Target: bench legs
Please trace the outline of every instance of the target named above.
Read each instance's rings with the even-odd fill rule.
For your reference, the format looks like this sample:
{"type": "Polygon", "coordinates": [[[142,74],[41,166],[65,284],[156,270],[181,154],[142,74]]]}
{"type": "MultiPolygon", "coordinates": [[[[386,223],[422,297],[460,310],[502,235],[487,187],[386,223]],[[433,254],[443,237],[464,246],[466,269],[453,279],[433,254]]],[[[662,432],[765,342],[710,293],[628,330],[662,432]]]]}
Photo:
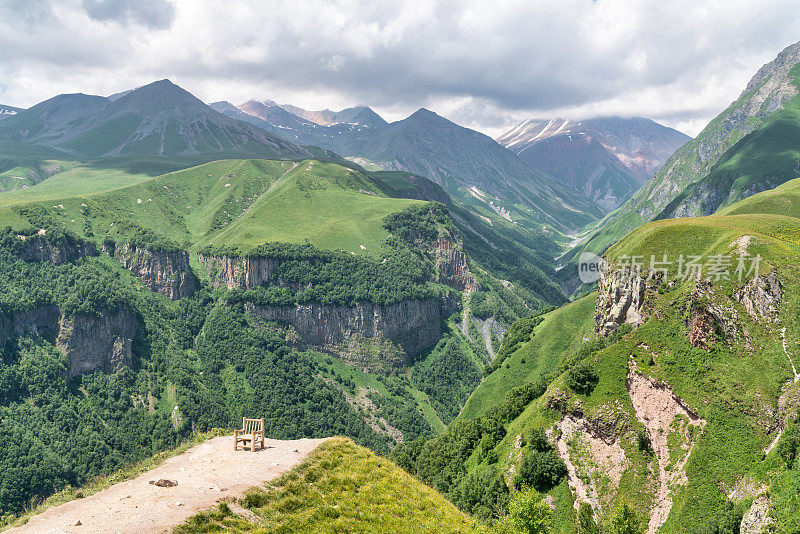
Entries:
{"type": "MultiPolygon", "coordinates": [[[[250,441],[250,452],[256,452],[256,443],[260,441],[260,446],[262,450],[265,448],[265,437],[263,431],[254,431],[248,434],[247,434],[242,430],[234,430],[234,451],[238,451],[240,441],[241,441],[243,450],[247,450],[247,441],[250,441]]],[[[262,421],[262,428],[263,426],[263,418],[262,421]]]]}

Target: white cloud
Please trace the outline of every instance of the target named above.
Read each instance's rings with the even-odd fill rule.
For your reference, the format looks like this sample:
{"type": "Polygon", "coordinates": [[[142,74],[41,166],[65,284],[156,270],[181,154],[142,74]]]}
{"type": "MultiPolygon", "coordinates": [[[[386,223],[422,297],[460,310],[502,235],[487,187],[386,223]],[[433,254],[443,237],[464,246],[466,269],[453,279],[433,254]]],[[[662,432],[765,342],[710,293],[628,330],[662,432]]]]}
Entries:
{"type": "Polygon", "coordinates": [[[391,119],[404,116],[421,106],[491,134],[520,119],[531,116],[645,115],[693,133],[736,97],[752,74],[800,35],[800,13],[794,0],[773,0],[755,3],[748,0],[673,0],[664,3],[647,0],[547,0],[465,1],[403,0],[390,4],[364,0],[250,1],[218,2],[211,0],[55,0],[36,2],[9,0],[0,4],[0,103],[27,106],[62,92],[111,93],[167,77],[208,101],[268,98],[312,108],[368,104],[391,119]]]}

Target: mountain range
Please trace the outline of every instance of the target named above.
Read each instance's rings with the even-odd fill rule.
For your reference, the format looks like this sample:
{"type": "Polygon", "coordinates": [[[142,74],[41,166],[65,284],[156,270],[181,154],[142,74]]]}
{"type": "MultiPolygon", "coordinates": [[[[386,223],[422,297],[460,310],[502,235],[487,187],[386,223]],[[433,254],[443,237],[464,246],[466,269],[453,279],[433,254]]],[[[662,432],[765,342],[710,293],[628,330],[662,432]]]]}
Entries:
{"type": "Polygon", "coordinates": [[[798,139],[798,121],[800,74],[800,42],[787,47],[772,61],[766,64],[754,75],[738,98],[708,124],[697,137],[677,150],[654,176],[611,216],[606,218],[589,240],[570,254],[573,259],[582,250],[602,251],[644,222],[662,218],[707,215],[737,200],[776,186],[800,175],[800,157],[797,153],[798,139]]]}
{"type": "Polygon", "coordinates": [[[0,436],[0,530],[56,491],[55,504],[85,496],[102,476],[193,439],[199,432],[237,428],[243,416],[263,418],[268,437],[284,439],[345,435],[387,457],[380,460],[346,442],[318,454],[276,483],[195,517],[179,531],[272,528],[275,517],[295,533],[310,523],[381,532],[398,526],[366,509],[363,471],[381,470],[369,498],[394,504],[414,524],[464,532],[655,533],[800,532],[800,301],[800,42],[760,69],[739,97],[693,140],[644,118],[526,120],[496,140],[423,108],[391,124],[366,107],[312,111],[267,100],[205,104],[167,79],[110,96],[60,95],[27,109],[0,115],[0,436]],[[604,254],[598,281],[570,302],[576,256],[587,248],[604,254]],[[706,262],[686,272],[686,257],[706,262]],[[631,269],[632,258],[643,258],[643,269],[631,269]]]}
{"type": "Polygon", "coordinates": [[[301,158],[311,156],[311,152],[295,143],[269,133],[248,123],[232,119],[214,111],[188,92],[166,80],[161,80],[130,91],[114,99],[82,94],[59,95],[3,120],[0,126],[0,141],[6,144],[13,143],[23,146],[44,146],[72,157],[94,158],[98,157],[147,155],[168,156],[192,154],[237,154],[270,158],[301,158]]]}
{"type": "Polygon", "coordinates": [[[572,233],[597,220],[628,196],[659,162],[669,147],[683,139],[683,135],[643,119],[608,119],[577,123],[548,121],[549,126],[530,121],[517,128],[517,132],[499,139],[513,150],[508,150],[487,136],[459,125],[423,108],[405,119],[389,124],[368,107],[313,111],[268,100],[250,100],[238,106],[222,101],[207,105],[166,79],[106,97],[79,94],[60,95],[7,118],[0,127],[0,143],[12,152],[48,149],[47,157],[95,158],[153,156],[195,156],[194,162],[209,161],[215,157],[256,157],[294,159],[314,156],[336,159],[338,154],[372,167],[413,173],[429,178],[485,218],[503,223],[519,224],[537,233],[551,228],[560,234],[572,233]],[[569,151],[572,164],[564,166],[564,149],[569,151]]]}
{"type": "Polygon", "coordinates": [[[610,117],[575,121],[561,119],[527,120],[497,138],[497,142],[517,154],[528,166],[564,180],[582,192],[607,211],[612,211],[621,205],[653,175],[674,151],[691,138],[682,133],[641,117],[629,118],[610,117]]]}
{"type": "Polygon", "coordinates": [[[222,101],[211,106],[229,116],[239,118],[301,143],[320,146],[360,162],[386,169],[407,171],[425,176],[442,186],[450,194],[472,204],[485,215],[498,215],[506,220],[536,228],[543,224],[550,225],[563,232],[573,232],[619,206],[638,189],[676,148],[689,138],[681,133],[648,120],[611,118],[578,122],[562,121],[527,121],[496,141],[514,154],[499,150],[498,144],[475,131],[462,127],[424,108],[402,120],[389,124],[367,106],[339,110],[307,111],[299,107],[267,101],[250,100],[237,107],[222,101]]]}

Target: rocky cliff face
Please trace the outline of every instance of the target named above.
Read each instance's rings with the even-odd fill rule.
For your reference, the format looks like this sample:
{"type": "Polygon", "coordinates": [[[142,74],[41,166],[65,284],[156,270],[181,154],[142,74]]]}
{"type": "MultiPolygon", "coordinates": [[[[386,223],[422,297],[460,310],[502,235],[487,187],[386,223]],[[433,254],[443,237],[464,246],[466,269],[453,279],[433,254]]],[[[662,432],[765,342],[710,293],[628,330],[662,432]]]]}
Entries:
{"type": "Polygon", "coordinates": [[[113,310],[101,310],[97,315],[77,314],[69,318],[57,306],[44,306],[23,312],[0,316],[0,342],[22,335],[29,335],[43,338],[54,344],[68,356],[69,366],[66,377],[70,379],[80,375],[98,370],[112,372],[124,366],[131,366],[133,361],[132,342],[137,326],[136,318],[133,312],[125,308],[113,310]]]}
{"type": "Polygon", "coordinates": [[[467,256],[462,250],[460,241],[458,242],[447,236],[440,236],[437,240],[433,255],[434,255],[437,274],[437,282],[447,285],[461,291],[471,292],[480,288],[475,280],[467,264],[467,256]]]}
{"type": "Polygon", "coordinates": [[[42,229],[39,234],[27,237],[19,236],[22,243],[18,256],[25,261],[49,261],[57,265],[67,262],[72,262],[82,258],[97,255],[96,247],[91,243],[73,239],[64,239],[54,243],[47,236],[46,231],[42,229]]]}
{"type": "MultiPolygon", "coordinates": [[[[687,326],[690,343],[694,346],[708,350],[715,341],[724,341],[729,344],[740,343],[748,350],[753,350],[753,338],[740,319],[739,313],[734,305],[734,301],[740,303],[754,322],[766,325],[778,334],[778,311],[783,299],[783,289],[776,269],[747,281],[733,291],[732,298],[717,289],[709,279],[697,280],[693,290],[686,302],[688,318],[687,326]]],[[[640,326],[650,315],[650,299],[664,282],[660,276],[651,276],[646,272],[624,272],[608,262],[601,265],[601,274],[598,283],[598,297],[595,312],[595,333],[606,336],[625,323],[635,327],[640,326]]]]}
{"type": "Polygon", "coordinates": [[[167,252],[153,251],[130,244],[125,244],[124,246],[115,248],[113,255],[124,267],[130,270],[140,278],[145,286],[174,300],[189,296],[195,292],[199,286],[199,282],[190,267],[188,253],[184,251],[167,252]]]}
{"type": "Polygon", "coordinates": [[[602,262],[598,285],[598,295],[595,312],[595,332],[605,336],[612,332],[623,324],[629,324],[634,327],[641,325],[645,319],[644,306],[648,290],[653,291],[660,281],[654,280],[647,280],[645,275],[638,271],[633,272],[617,269],[612,263],[602,262]]]}
{"type": "MultiPolygon", "coordinates": [[[[298,305],[248,305],[247,312],[266,320],[279,322],[291,326],[301,341],[300,345],[333,354],[349,364],[372,372],[384,372],[406,366],[410,358],[435,345],[442,336],[441,325],[445,318],[459,308],[456,298],[449,296],[440,298],[411,299],[388,305],[360,302],[353,305],[324,305],[314,302],[298,305]]],[[[281,259],[264,257],[207,256],[200,255],[199,260],[204,265],[213,286],[231,289],[250,289],[273,280],[282,263],[281,259]]],[[[458,238],[442,231],[436,241],[429,243],[415,242],[414,245],[425,251],[435,266],[436,273],[434,281],[468,293],[479,288],[468,266],[467,257],[458,238]]]]}
{"type": "Polygon", "coordinates": [[[777,271],[773,269],[770,273],[752,279],[734,293],[734,299],[741,303],[755,322],[768,322],[776,323],[778,319],[777,313],[783,299],[783,289],[777,271]]]}
{"type": "Polygon", "coordinates": [[[123,366],[133,366],[132,342],[136,327],[136,318],[130,310],[121,308],[116,310],[105,310],[96,316],[84,314],[77,314],[72,317],[61,316],[59,322],[59,332],[56,343],[57,347],[68,356],[69,362],[68,378],[99,370],[110,372],[118,370],[123,366]]]}
{"type": "Polygon", "coordinates": [[[297,333],[305,346],[333,354],[354,366],[373,371],[402,367],[409,362],[409,358],[436,344],[442,335],[441,328],[442,321],[457,308],[457,304],[452,298],[405,300],[395,304],[381,305],[365,302],[358,303],[354,306],[309,304],[294,306],[264,306],[248,305],[248,312],[265,320],[282,322],[291,325],[297,333]]]}
{"type": "Polygon", "coordinates": [[[9,339],[22,335],[29,335],[35,337],[40,337],[54,343],[59,331],[59,322],[61,315],[59,308],[55,306],[45,306],[22,312],[6,315],[0,315],[0,342],[4,342],[9,339]]]}
{"type": "Polygon", "coordinates": [[[213,286],[217,288],[224,287],[231,289],[250,289],[270,280],[282,261],[276,258],[221,256],[205,256],[201,254],[198,259],[207,269],[213,286]]]}

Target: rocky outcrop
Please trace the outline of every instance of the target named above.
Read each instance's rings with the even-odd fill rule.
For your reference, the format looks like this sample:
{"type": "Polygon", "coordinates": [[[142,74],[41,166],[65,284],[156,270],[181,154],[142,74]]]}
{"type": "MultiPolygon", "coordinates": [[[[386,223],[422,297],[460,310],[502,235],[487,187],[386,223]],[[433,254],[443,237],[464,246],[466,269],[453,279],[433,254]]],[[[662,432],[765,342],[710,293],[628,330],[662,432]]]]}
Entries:
{"type": "Polygon", "coordinates": [[[18,236],[21,242],[18,255],[25,261],[49,261],[56,265],[68,262],[73,262],[81,258],[97,255],[97,249],[92,243],[73,238],[63,238],[55,242],[47,237],[46,231],[42,228],[37,235],[29,236],[18,236]]]}
{"type": "Polygon", "coordinates": [[[750,508],[743,516],[740,526],[740,534],[766,534],[775,531],[775,522],[771,512],[771,505],[768,496],[763,494],[755,498],[750,508]]]}
{"type": "Polygon", "coordinates": [[[646,318],[645,303],[648,292],[653,292],[662,280],[658,277],[648,278],[639,271],[634,271],[617,268],[613,263],[603,262],[600,269],[600,277],[598,281],[598,296],[595,311],[595,331],[599,334],[606,336],[623,324],[629,324],[636,327],[642,324],[646,318]]]}
{"type": "Polygon", "coordinates": [[[753,351],[753,338],[742,322],[732,300],[725,294],[716,290],[714,284],[707,279],[697,281],[689,300],[689,336],[693,346],[709,349],[712,343],[718,340],[724,340],[730,347],[735,343],[740,343],[749,351],[753,351]]]}
{"type": "MultiPolygon", "coordinates": [[[[620,269],[612,263],[602,262],[598,284],[598,296],[595,311],[595,333],[606,336],[625,323],[638,328],[651,314],[649,301],[663,283],[659,273],[651,275],[640,270],[633,271],[620,269]]],[[[734,342],[742,343],[749,351],[753,349],[752,337],[742,323],[732,300],[715,289],[714,284],[708,279],[697,280],[694,290],[687,302],[689,340],[693,346],[708,349],[719,338],[724,339],[729,345],[734,342]]],[[[740,302],[754,321],[760,323],[778,323],[778,310],[784,293],[777,273],[774,269],[769,274],[751,279],[733,292],[733,300],[740,302]]]]}
{"type": "Polygon", "coordinates": [[[59,332],[56,342],[57,347],[67,355],[69,362],[68,379],[98,370],[113,372],[124,366],[131,367],[133,362],[132,342],[136,327],[136,318],[132,311],[124,308],[113,310],[105,310],[95,316],[80,313],[70,317],[62,315],[59,321],[59,332]]]}
{"type": "Polygon", "coordinates": [[[782,302],[783,290],[778,275],[777,270],[773,269],[768,275],[754,277],[734,292],[734,299],[742,304],[750,316],[755,322],[764,323],[778,323],[778,310],[782,302]]]}
{"type": "Polygon", "coordinates": [[[305,346],[327,352],[343,358],[347,362],[360,368],[374,368],[374,364],[369,357],[369,352],[374,352],[375,345],[351,342],[364,338],[368,340],[386,340],[400,349],[402,356],[390,358],[390,366],[399,367],[409,364],[409,359],[436,344],[442,335],[441,327],[443,320],[457,309],[457,303],[453,298],[436,298],[405,300],[394,304],[380,305],[367,302],[360,302],[353,306],[339,305],[323,305],[312,303],[294,306],[267,306],[248,304],[247,311],[251,314],[269,321],[275,321],[291,325],[296,331],[305,346]],[[360,345],[365,347],[366,353],[354,349],[360,345]]]}
{"type": "Polygon", "coordinates": [[[115,248],[113,255],[125,268],[131,271],[140,278],[145,286],[174,300],[192,295],[199,288],[199,283],[189,264],[189,257],[187,251],[153,251],[127,243],[123,246],[115,248]]]}
{"type": "Polygon", "coordinates": [[[133,312],[125,308],[113,310],[101,310],[95,315],[79,313],[68,317],[56,306],[43,306],[27,311],[0,316],[0,344],[4,344],[7,340],[24,335],[42,338],[52,343],[67,356],[69,365],[65,378],[70,379],[80,375],[98,370],[112,372],[124,366],[131,367],[133,362],[132,343],[137,326],[137,321],[133,312]]]}
{"type": "Polygon", "coordinates": [[[448,236],[439,235],[434,252],[436,270],[437,274],[437,282],[447,285],[461,291],[471,292],[480,288],[475,280],[468,266],[466,254],[463,252],[460,240],[457,242],[448,236]]]}
{"type": "Polygon", "coordinates": [[[280,258],[258,257],[216,256],[207,256],[200,253],[199,261],[208,271],[211,282],[214,287],[225,287],[229,289],[250,289],[270,280],[282,262],[280,258]]]}
{"type": "Polygon", "coordinates": [[[705,309],[699,308],[694,310],[691,316],[691,320],[689,330],[689,334],[690,344],[695,347],[701,348],[708,350],[711,344],[716,340],[714,322],[713,316],[705,309]]]}

